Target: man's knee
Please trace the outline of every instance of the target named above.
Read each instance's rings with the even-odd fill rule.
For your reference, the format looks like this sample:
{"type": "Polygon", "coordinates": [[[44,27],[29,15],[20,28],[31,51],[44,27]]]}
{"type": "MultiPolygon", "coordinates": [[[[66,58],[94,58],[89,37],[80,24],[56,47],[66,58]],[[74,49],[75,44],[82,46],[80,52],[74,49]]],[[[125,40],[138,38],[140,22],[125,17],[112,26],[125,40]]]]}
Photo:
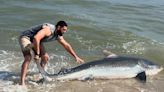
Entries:
{"type": "Polygon", "coordinates": [[[22,65],[22,69],[26,67],[28,67],[28,66],[30,62],[32,57],[30,55],[26,55],[25,57],[24,55],[24,61],[22,65]]]}
{"type": "Polygon", "coordinates": [[[49,58],[48,54],[47,53],[41,56],[41,61],[48,62],[49,58]]]}
{"type": "Polygon", "coordinates": [[[40,63],[43,68],[44,68],[47,63],[48,63],[49,57],[47,53],[41,56],[41,63],[40,63]]]}
{"type": "Polygon", "coordinates": [[[24,58],[25,62],[30,62],[32,58],[31,55],[25,55],[24,58]]]}

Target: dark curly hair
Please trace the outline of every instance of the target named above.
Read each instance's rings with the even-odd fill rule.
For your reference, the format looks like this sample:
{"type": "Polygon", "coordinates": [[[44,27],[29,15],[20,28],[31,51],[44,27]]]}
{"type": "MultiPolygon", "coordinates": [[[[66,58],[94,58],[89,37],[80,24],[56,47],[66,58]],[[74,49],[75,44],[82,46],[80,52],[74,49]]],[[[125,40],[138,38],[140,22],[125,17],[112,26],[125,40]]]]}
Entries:
{"type": "Polygon", "coordinates": [[[65,27],[63,26],[68,26],[66,22],[64,21],[58,21],[56,25],[56,27],[58,26],[65,27]]]}

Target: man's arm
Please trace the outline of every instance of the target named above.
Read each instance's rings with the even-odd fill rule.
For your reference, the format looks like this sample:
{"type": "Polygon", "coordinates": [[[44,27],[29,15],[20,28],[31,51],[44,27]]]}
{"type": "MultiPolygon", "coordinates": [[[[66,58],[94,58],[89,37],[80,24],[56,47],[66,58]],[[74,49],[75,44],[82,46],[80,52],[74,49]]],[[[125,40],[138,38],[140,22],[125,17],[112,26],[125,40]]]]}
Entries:
{"type": "Polygon", "coordinates": [[[38,54],[39,56],[40,52],[40,43],[41,39],[45,37],[46,36],[52,35],[51,34],[50,27],[48,26],[43,26],[43,30],[42,28],[34,37],[33,44],[34,44],[34,48],[36,52],[36,54],[38,54]]]}
{"type": "Polygon", "coordinates": [[[75,58],[78,63],[84,63],[84,60],[83,60],[77,56],[77,55],[70,44],[62,37],[64,36],[60,36],[58,39],[58,41],[70,54],[75,58]]]}

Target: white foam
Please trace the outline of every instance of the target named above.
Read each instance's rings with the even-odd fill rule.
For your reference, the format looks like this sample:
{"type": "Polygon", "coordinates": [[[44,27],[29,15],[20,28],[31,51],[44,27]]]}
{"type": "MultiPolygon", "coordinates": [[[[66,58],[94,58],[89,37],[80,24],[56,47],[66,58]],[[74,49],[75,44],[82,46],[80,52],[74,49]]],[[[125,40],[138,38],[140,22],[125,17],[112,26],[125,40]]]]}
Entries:
{"type": "Polygon", "coordinates": [[[144,45],[146,43],[142,42],[139,42],[135,40],[134,41],[130,41],[130,42],[123,43],[123,47],[122,45],[123,49],[127,50],[126,51],[126,53],[128,53],[133,54],[131,53],[136,54],[143,54],[141,53],[145,50],[144,45]]]}
{"type": "Polygon", "coordinates": [[[28,91],[27,87],[19,85],[11,85],[7,86],[3,88],[3,92],[28,92],[28,91]]]}

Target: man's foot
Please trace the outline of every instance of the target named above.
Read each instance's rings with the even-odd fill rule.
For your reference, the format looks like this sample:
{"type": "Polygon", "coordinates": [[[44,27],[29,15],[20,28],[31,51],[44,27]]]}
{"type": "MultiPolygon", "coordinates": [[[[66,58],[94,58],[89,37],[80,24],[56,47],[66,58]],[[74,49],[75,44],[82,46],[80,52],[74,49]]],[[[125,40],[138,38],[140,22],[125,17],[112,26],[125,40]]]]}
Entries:
{"type": "Polygon", "coordinates": [[[26,86],[26,85],[23,81],[23,83],[18,84],[22,86],[26,86]]]}

